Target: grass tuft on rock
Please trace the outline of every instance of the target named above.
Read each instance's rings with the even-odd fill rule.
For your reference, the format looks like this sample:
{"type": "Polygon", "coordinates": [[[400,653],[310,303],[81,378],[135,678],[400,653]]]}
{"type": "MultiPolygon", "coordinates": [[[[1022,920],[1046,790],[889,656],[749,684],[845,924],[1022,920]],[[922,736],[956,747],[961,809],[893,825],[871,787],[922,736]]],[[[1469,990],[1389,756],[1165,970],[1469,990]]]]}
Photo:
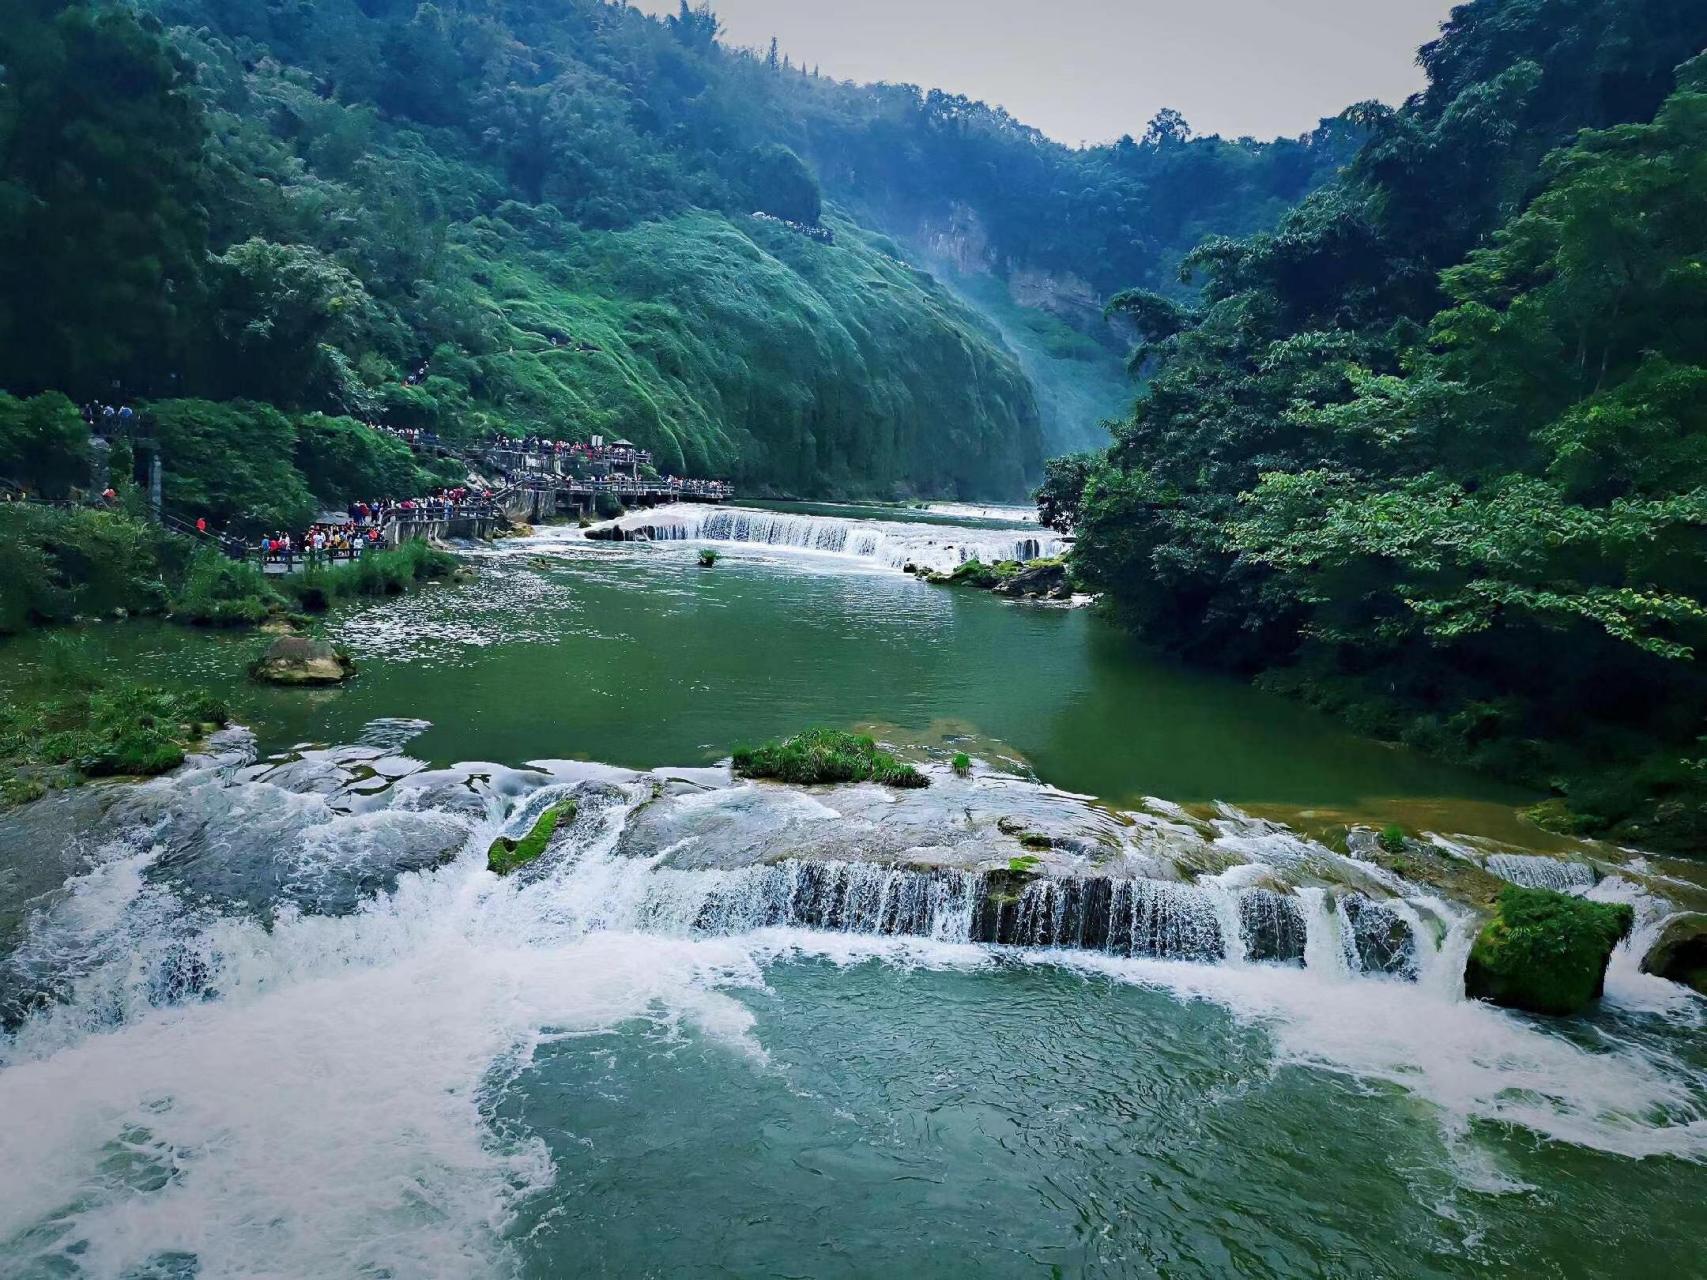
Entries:
{"type": "Polygon", "coordinates": [[[818,727],[779,743],[771,742],[756,748],[738,748],[733,755],[734,772],[741,777],[772,779],[801,785],[871,781],[898,788],[924,788],[930,780],[916,769],[879,750],[872,737],[818,727]]]}
{"type": "Polygon", "coordinates": [[[1494,917],[1485,925],[1472,947],[1466,972],[1467,994],[1507,1007],[1540,1014],[1565,1015],[1576,1013],[1602,993],[1606,968],[1615,947],[1632,929],[1635,917],[1631,906],[1596,902],[1552,891],[1509,885],[1500,891],[1494,917]]]}
{"type": "Polygon", "coordinates": [[[573,822],[579,806],[573,799],[547,809],[541,814],[527,834],[519,839],[500,837],[490,846],[488,857],[488,869],[496,875],[506,876],[536,861],[546,851],[559,825],[573,822]]]}

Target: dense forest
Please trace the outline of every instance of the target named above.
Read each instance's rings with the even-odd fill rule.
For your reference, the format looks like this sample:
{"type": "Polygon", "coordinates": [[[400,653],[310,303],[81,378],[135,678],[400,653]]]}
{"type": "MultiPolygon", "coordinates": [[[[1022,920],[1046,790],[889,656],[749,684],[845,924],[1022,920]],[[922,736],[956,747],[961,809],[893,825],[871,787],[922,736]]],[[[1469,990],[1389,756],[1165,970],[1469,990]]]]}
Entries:
{"type": "Polygon", "coordinates": [[[1141,637],[1186,656],[1249,670],[1337,710],[1363,730],[1409,741],[1555,792],[1551,820],[1646,842],[1697,847],[1707,834],[1707,765],[1699,759],[1707,694],[1695,656],[1707,633],[1707,219],[1707,9],[1692,0],[1474,0],[1421,52],[1429,87],[1399,109],[1354,108],[1367,137],[1343,174],[1260,234],[1206,239],[1182,263],[1195,297],[1135,287],[1112,302],[1138,328],[1148,385],[1104,454],[1055,460],[1042,496],[1047,517],[1077,530],[1076,569],[1141,637]]]}
{"type": "MultiPolygon", "coordinates": [[[[1130,392],[1112,373],[1124,344],[1101,318],[1102,295],[1115,285],[1160,279],[1205,231],[1248,232],[1324,180],[1348,153],[1349,123],[1292,143],[1195,139],[1171,112],[1113,148],[1071,151],[979,103],[904,86],[850,86],[721,42],[714,12],[687,6],[664,22],[601,0],[257,3],[3,0],[0,24],[0,391],[149,400],[168,430],[168,504],[258,522],[296,518],[318,478],[291,461],[329,430],[353,453],[352,424],[370,420],[467,439],[493,432],[633,438],[671,472],[729,476],[750,490],[812,494],[1016,496],[1038,475],[1046,444],[1094,439],[1099,414],[1130,392]],[[978,252],[956,254],[954,290],[932,275],[949,225],[967,231],[978,252]],[[220,449],[274,451],[283,475],[260,459],[223,457],[220,449]],[[233,469],[261,474],[259,484],[226,485],[233,469]]],[[[59,476],[76,462],[59,456],[39,468],[59,476]]],[[[64,414],[58,400],[30,410],[37,418],[64,414]]]]}

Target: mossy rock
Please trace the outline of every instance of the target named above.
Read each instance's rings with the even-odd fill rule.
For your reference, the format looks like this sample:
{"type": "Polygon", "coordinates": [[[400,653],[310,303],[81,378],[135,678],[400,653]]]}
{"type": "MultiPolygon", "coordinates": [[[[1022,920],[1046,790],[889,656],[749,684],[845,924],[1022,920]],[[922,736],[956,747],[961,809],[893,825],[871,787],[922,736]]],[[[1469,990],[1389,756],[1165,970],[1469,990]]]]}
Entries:
{"type": "Polygon", "coordinates": [[[250,669],[251,676],[258,681],[289,686],[329,685],[343,682],[355,673],[354,662],[325,641],[303,636],[284,636],[275,640],[250,669]]]}
{"type": "Polygon", "coordinates": [[[1632,929],[1635,915],[1629,905],[1600,903],[1547,890],[1507,886],[1500,892],[1494,914],[1474,942],[1466,971],[1467,994],[1506,1007],[1542,1014],[1565,1015],[1576,1013],[1603,992],[1606,967],[1616,946],[1632,929]]]}
{"type": "Polygon", "coordinates": [[[541,814],[527,834],[519,839],[500,837],[489,846],[488,869],[496,875],[506,876],[536,861],[546,850],[559,826],[573,821],[577,813],[577,803],[573,800],[549,807],[541,814]]]}
{"type": "Polygon", "coordinates": [[[1690,986],[1707,996],[1707,913],[1692,912],[1680,915],[1667,922],[1642,959],[1640,966],[1642,971],[1690,986]]]}

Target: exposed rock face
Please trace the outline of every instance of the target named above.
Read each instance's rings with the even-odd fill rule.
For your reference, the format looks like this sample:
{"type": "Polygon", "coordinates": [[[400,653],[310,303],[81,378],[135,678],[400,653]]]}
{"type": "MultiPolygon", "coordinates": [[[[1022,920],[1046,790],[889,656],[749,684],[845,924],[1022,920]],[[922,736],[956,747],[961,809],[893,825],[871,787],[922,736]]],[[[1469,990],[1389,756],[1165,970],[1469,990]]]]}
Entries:
{"type": "Polygon", "coordinates": [[[1502,890],[1494,915],[1473,944],[1466,971],[1466,990],[1469,996],[1537,1014],[1573,1015],[1603,992],[1606,967],[1618,942],[1630,932],[1635,916],[1628,905],[1600,903],[1560,893],[1511,885],[1502,890]]]}
{"type": "Polygon", "coordinates": [[[1707,912],[1678,915],[1666,923],[1640,963],[1642,971],[1691,986],[1697,991],[1707,994],[1707,912]]]}
{"type": "Polygon", "coordinates": [[[1061,563],[1052,561],[1034,561],[992,588],[996,594],[1016,598],[1059,600],[1070,600],[1072,593],[1065,566],[1061,563]]]}
{"type": "Polygon", "coordinates": [[[291,686],[335,685],[349,678],[355,673],[354,663],[327,642],[302,636],[284,636],[274,641],[250,669],[251,677],[263,682],[291,686]]]}
{"type": "Polygon", "coordinates": [[[1095,289],[1086,281],[1070,273],[1058,274],[1031,268],[1018,268],[1011,273],[1008,280],[1010,296],[1017,305],[1048,312],[1084,330],[1095,331],[1103,322],[1103,304],[1095,289]]]}

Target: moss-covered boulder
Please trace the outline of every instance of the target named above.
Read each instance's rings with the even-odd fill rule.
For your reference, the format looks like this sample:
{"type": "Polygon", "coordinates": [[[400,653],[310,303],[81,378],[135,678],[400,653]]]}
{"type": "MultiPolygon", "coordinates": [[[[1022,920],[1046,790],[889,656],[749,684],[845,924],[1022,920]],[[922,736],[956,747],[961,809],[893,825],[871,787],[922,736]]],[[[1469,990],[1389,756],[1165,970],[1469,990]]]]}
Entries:
{"type": "Polygon", "coordinates": [[[500,837],[489,846],[488,869],[497,875],[506,876],[536,861],[547,849],[554,834],[560,826],[573,822],[577,812],[577,803],[572,800],[548,808],[540,815],[528,833],[519,839],[500,837]]]}
{"type": "Polygon", "coordinates": [[[1602,993],[1606,968],[1615,947],[1632,929],[1635,915],[1629,905],[1600,903],[1560,893],[1511,885],[1501,890],[1493,914],[1473,944],[1465,976],[1468,995],[1506,1007],[1542,1014],[1563,1015],[1574,1014],[1602,993]]]}
{"type": "Polygon", "coordinates": [[[1703,994],[1707,994],[1707,913],[1691,912],[1676,916],[1665,923],[1641,960],[1642,971],[1690,986],[1703,994]]]}
{"type": "Polygon", "coordinates": [[[1061,601],[1071,599],[1072,590],[1064,560],[1057,558],[1032,560],[993,586],[995,593],[1012,598],[1061,601]]]}
{"type": "Polygon", "coordinates": [[[353,661],[323,640],[294,635],[277,638],[250,668],[251,677],[259,681],[287,686],[326,685],[340,683],[354,674],[355,668],[353,661]]]}

